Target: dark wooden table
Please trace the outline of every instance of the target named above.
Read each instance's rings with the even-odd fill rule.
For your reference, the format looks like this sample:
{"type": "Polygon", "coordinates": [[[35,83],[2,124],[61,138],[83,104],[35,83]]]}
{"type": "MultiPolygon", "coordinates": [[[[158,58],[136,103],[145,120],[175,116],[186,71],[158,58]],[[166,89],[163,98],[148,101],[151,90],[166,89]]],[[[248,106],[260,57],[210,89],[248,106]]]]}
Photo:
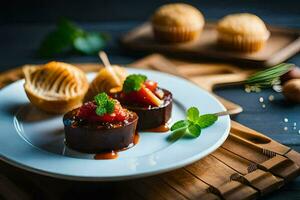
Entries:
{"type": "MultiPolygon", "coordinates": [[[[240,104],[244,108],[244,112],[235,117],[235,120],[254,129],[266,134],[276,140],[300,152],[300,135],[298,132],[300,129],[300,105],[287,105],[282,99],[282,95],[270,90],[266,90],[260,93],[248,95],[244,95],[243,89],[239,87],[233,88],[221,88],[217,89],[216,93],[236,103],[240,104]],[[258,97],[263,97],[266,102],[266,108],[263,109],[258,97]],[[274,95],[275,100],[271,102],[267,100],[270,95],[274,95]],[[292,128],[295,121],[297,124],[296,129],[292,128]],[[288,118],[289,122],[284,122],[284,118],[288,118]],[[286,131],[283,130],[287,127],[286,131]]],[[[0,25],[0,71],[4,71],[27,63],[43,63],[49,60],[36,57],[36,50],[42,38],[54,27],[53,23],[21,23],[5,24],[0,25]]],[[[105,50],[113,63],[129,63],[145,55],[144,54],[134,55],[124,51],[118,46],[118,38],[122,34],[142,22],[140,21],[130,21],[81,23],[79,24],[88,30],[104,31],[109,33],[113,37],[105,50]]],[[[273,11],[267,10],[262,6],[252,11],[259,14],[269,23],[275,25],[286,26],[294,28],[300,28],[300,13],[284,11],[280,12],[280,6],[276,5],[273,11]]],[[[300,199],[300,177],[277,192],[274,193],[265,198],[270,200],[281,199],[300,199]]],[[[98,58],[93,56],[70,55],[54,59],[69,62],[98,62],[98,58]]],[[[225,11],[220,7],[208,14],[210,18],[214,19],[226,13],[231,12],[244,11],[245,7],[233,7],[234,8],[225,11]]],[[[289,61],[294,63],[300,65],[300,53],[291,58],[289,61]]],[[[97,187],[93,186],[94,187],[85,189],[92,192],[97,187]]],[[[291,4],[290,7],[294,12],[295,10],[291,4]]]]}

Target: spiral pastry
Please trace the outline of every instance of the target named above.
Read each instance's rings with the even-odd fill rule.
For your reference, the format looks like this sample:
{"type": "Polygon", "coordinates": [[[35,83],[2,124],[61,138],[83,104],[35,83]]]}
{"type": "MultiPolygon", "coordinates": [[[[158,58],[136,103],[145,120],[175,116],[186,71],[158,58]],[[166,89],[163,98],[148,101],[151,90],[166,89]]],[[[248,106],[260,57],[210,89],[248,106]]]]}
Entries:
{"type": "Polygon", "coordinates": [[[114,65],[110,67],[112,68],[103,68],[99,71],[97,75],[93,80],[90,85],[89,90],[86,97],[86,100],[91,100],[92,97],[101,92],[112,93],[118,92],[122,90],[122,86],[127,76],[127,73],[125,69],[116,65],[114,65]]]}
{"type": "Polygon", "coordinates": [[[84,96],[88,90],[89,84],[84,72],[74,66],[66,63],[58,62],[50,62],[42,66],[37,67],[33,66],[25,66],[23,69],[25,80],[24,88],[27,95],[32,104],[33,104],[40,109],[52,113],[64,113],[73,109],[81,105],[83,100],[84,96]]]}

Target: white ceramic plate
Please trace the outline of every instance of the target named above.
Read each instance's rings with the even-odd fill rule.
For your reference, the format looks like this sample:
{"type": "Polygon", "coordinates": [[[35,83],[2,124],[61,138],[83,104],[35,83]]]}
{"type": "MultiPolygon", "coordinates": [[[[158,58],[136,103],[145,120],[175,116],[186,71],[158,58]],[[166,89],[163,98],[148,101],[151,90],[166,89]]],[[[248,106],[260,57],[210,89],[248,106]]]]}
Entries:
{"type": "MultiPolygon", "coordinates": [[[[214,125],[208,128],[203,130],[201,136],[195,139],[181,139],[174,142],[170,142],[166,139],[170,132],[162,133],[140,132],[140,139],[138,144],[128,150],[120,152],[118,159],[106,160],[94,160],[92,155],[79,153],[66,148],[64,144],[64,134],[63,129],[62,116],[52,115],[46,114],[38,110],[31,105],[23,89],[24,80],[20,80],[6,87],[0,91],[0,149],[1,159],[15,166],[34,172],[59,178],[79,180],[90,180],[100,181],[129,179],[157,174],[179,168],[194,162],[204,157],[219,147],[225,140],[229,134],[230,120],[228,116],[220,117],[214,125]]],[[[174,102],[171,123],[184,118],[186,109],[192,106],[198,107],[202,114],[222,111],[226,109],[212,95],[186,80],[170,75],[154,71],[128,68],[129,73],[141,73],[147,75],[149,79],[158,81],[159,85],[169,90],[173,93],[174,102]]],[[[90,80],[96,75],[92,73],[87,75],[90,80]]]]}

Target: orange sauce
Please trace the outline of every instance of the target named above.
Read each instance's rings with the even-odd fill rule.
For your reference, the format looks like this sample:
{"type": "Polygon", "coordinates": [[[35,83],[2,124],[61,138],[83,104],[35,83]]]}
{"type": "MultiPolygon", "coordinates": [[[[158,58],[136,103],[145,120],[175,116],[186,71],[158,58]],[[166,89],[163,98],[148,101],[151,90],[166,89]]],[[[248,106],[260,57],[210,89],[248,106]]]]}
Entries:
{"type": "Polygon", "coordinates": [[[146,130],[146,131],[153,132],[166,132],[170,130],[169,126],[166,122],[166,124],[164,124],[158,127],[146,130]]]}
{"type": "Polygon", "coordinates": [[[118,157],[118,153],[116,151],[112,150],[113,151],[106,152],[95,154],[94,159],[98,160],[107,159],[114,159],[118,157]]]}
{"type": "Polygon", "coordinates": [[[116,159],[118,157],[118,153],[119,151],[123,151],[128,149],[132,147],[138,143],[139,141],[139,135],[137,132],[134,134],[133,143],[131,144],[127,147],[120,150],[114,150],[106,152],[98,153],[94,155],[94,159],[97,160],[114,159],[116,159]]]}
{"type": "Polygon", "coordinates": [[[140,138],[139,134],[136,132],[133,139],[133,145],[135,145],[139,142],[139,138],[140,138]]]}

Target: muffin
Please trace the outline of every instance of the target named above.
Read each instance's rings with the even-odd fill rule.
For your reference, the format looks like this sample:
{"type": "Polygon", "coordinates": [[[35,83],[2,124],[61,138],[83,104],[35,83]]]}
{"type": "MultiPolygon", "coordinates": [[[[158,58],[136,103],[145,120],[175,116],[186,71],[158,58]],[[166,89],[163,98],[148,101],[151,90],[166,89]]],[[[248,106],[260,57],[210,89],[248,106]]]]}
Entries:
{"type": "Polygon", "coordinates": [[[255,15],[247,13],[236,14],[228,15],[223,18],[219,21],[217,25],[218,37],[218,42],[221,46],[232,49],[244,52],[255,52],[260,50],[264,46],[270,35],[270,33],[267,29],[264,23],[260,18],[255,15]]]}
{"type": "Polygon", "coordinates": [[[152,29],[155,37],[158,41],[174,43],[191,41],[197,39],[201,32],[203,28],[204,24],[204,18],[200,11],[196,8],[190,5],[181,3],[170,4],[164,5],[157,9],[151,19],[152,29]]]}

